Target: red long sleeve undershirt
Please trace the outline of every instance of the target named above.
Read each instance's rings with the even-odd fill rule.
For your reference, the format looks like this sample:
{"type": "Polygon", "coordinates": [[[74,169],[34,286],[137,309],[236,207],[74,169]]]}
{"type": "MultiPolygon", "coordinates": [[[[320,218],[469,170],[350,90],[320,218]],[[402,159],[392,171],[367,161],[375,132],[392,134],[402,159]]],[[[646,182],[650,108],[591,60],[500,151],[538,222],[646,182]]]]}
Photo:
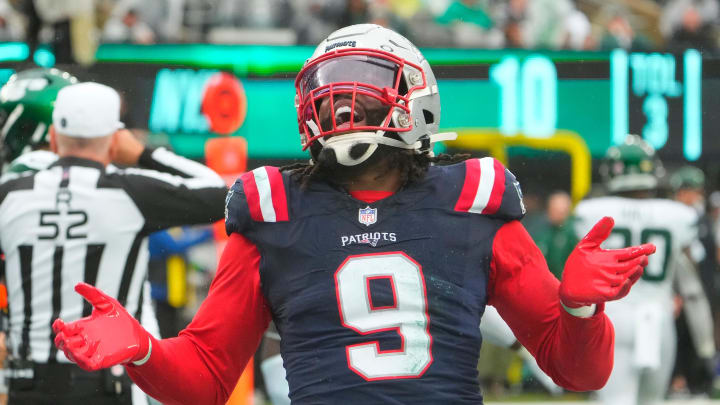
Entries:
{"type": "Polygon", "coordinates": [[[225,404],[246,364],[255,352],[271,318],[269,308],[261,291],[259,271],[260,254],[255,246],[243,236],[232,233],[221,257],[216,275],[210,287],[209,293],[190,324],[175,338],[159,340],[153,339],[150,359],[142,366],[126,366],[128,373],[135,383],[148,394],[164,404],[225,404]]]}
{"type": "Polygon", "coordinates": [[[558,292],[560,283],[550,272],[541,252],[519,221],[512,221],[501,227],[494,238],[490,277],[488,289],[489,299],[488,303],[496,308],[522,345],[532,353],[541,368],[560,386],[575,391],[597,390],[605,385],[613,366],[614,334],[612,323],[603,311],[604,304],[599,305],[595,315],[589,318],[581,318],[571,315],[561,307],[558,292]]]}
{"type": "MultiPolygon", "coordinates": [[[[232,233],[221,258],[218,270],[207,297],[190,325],[176,338],[152,341],[152,352],[149,361],[141,366],[127,366],[130,376],[146,393],[166,404],[210,403],[224,404],[246,364],[257,348],[270,319],[270,311],[260,289],[259,266],[260,256],[256,247],[242,235],[232,233]]],[[[495,306],[523,345],[535,356],[541,368],[559,384],[569,389],[581,391],[598,389],[604,385],[612,368],[614,337],[612,325],[600,308],[592,318],[577,318],[562,310],[558,296],[558,282],[549,271],[542,255],[519,221],[512,221],[501,227],[494,240],[490,279],[488,289],[489,303],[495,306]]]]}

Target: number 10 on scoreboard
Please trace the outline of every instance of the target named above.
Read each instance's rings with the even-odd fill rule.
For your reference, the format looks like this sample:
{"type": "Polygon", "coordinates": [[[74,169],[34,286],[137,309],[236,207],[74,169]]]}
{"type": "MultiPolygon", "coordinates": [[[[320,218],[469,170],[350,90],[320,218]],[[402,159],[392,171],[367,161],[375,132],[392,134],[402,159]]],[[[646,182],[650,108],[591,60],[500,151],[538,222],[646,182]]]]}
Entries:
{"type": "Polygon", "coordinates": [[[512,55],[505,57],[497,64],[490,67],[490,79],[500,87],[500,132],[506,135],[514,135],[520,132],[530,137],[544,138],[552,136],[555,132],[557,124],[557,74],[555,66],[550,59],[542,55],[532,55],[526,58],[521,62],[517,56],[512,55]]]}

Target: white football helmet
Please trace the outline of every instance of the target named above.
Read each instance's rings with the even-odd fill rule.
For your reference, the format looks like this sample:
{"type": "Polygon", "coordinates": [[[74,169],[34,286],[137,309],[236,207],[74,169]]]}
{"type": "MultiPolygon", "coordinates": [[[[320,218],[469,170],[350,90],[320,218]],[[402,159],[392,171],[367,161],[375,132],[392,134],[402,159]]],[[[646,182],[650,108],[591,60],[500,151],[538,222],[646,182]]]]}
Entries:
{"type": "Polygon", "coordinates": [[[322,148],[333,148],[338,163],[347,166],[354,166],[366,161],[381,144],[423,153],[430,151],[433,142],[444,139],[453,139],[453,135],[445,136],[437,133],[440,116],[440,101],[436,79],[427,61],[416,47],[404,37],[389,29],[374,24],[360,24],[346,27],[334,32],[321,42],[296,78],[296,107],[303,151],[318,143],[310,149],[313,160],[322,148]],[[360,156],[350,153],[352,148],[359,144],[369,145],[360,156]]]}

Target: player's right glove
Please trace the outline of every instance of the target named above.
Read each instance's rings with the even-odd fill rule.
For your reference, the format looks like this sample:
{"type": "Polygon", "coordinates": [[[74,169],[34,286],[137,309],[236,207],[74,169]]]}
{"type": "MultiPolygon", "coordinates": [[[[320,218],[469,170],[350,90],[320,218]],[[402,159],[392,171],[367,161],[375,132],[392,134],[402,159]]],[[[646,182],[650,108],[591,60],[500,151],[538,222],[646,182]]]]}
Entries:
{"type": "Polygon", "coordinates": [[[94,306],[90,316],[65,324],[61,319],[57,319],[52,326],[56,336],[54,341],[58,349],[62,350],[69,359],[85,370],[93,371],[119,364],[145,362],[149,357],[151,348],[150,335],[125,309],[117,300],[107,295],[100,290],[86,283],[78,283],[74,289],[94,306]]]}
{"type": "Polygon", "coordinates": [[[644,268],[648,263],[648,256],[656,251],[654,244],[646,244],[613,250],[600,249],[601,243],[607,239],[611,232],[614,222],[611,217],[603,217],[577,245],[566,261],[559,292],[562,303],[567,307],[574,308],[596,304],[619,299],[627,295],[631,287],[641,276],[644,268]]]}

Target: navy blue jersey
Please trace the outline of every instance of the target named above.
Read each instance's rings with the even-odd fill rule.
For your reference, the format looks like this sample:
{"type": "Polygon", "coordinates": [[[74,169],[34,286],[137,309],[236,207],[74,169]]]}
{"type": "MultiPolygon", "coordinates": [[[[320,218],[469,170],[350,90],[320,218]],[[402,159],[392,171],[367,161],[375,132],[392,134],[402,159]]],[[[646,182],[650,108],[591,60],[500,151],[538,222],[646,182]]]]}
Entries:
{"type": "Polygon", "coordinates": [[[374,203],[363,202],[330,185],[317,182],[304,189],[289,174],[272,167],[261,167],[243,175],[233,186],[226,202],[226,225],[228,233],[239,232],[255,243],[260,253],[260,276],[262,288],[281,338],[281,350],[294,404],[384,404],[419,403],[482,404],[476,369],[481,341],[478,327],[487,301],[487,288],[494,234],[507,221],[521,218],[524,213],[519,186],[514,176],[492,157],[449,166],[431,166],[425,179],[374,203]]]}

